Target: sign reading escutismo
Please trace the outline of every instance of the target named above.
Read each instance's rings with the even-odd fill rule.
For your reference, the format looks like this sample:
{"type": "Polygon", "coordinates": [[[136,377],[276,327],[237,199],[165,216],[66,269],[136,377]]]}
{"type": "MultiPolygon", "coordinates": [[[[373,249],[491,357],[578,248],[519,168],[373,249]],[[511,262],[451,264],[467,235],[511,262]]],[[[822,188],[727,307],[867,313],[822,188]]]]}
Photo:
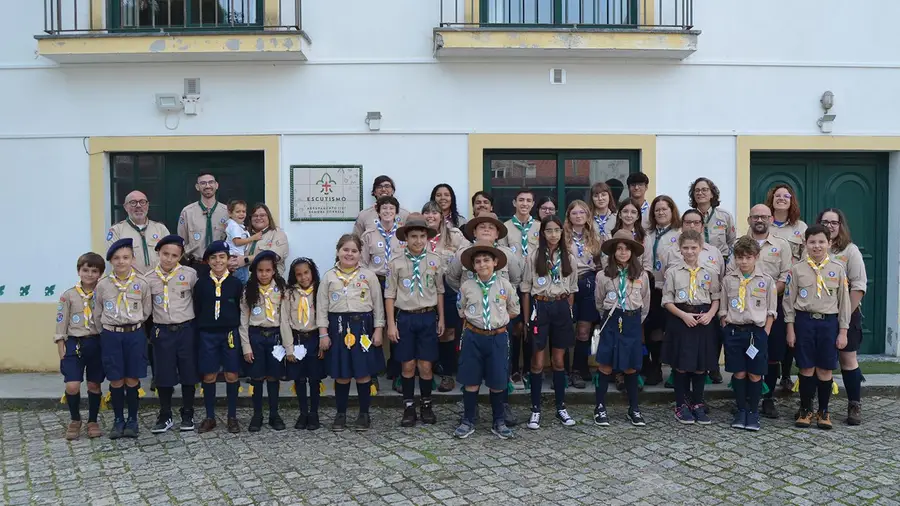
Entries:
{"type": "Polygon", "coordinates": [[[291,199],[291,221],[354,221],[362,208],[362,165],[295,165],[290,167],[291,199]]]}

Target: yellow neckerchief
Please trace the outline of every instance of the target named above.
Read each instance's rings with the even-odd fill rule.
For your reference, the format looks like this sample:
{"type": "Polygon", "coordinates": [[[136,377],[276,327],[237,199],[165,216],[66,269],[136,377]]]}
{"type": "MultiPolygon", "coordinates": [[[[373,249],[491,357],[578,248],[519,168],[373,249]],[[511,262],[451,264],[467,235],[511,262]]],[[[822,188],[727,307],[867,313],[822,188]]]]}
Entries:
{"type": "Polygon", "coordinates": [[[220,296],[221,298],[222,293],[221,289],[224,282],[229,276],[229,272],[227,270],[220,279],[216,278],[215,274],[210,271],[210,276],[213,281],[215,285],[215,294],[216,298],[215,305],[215,312],[214,317],[216,321],[219,318],[221,305],[220,296]]]}
{"type": "Polygon", "coordinates": [[[737,308],[739,312],[743,313],[746,307],[746,301],[745,303],[746,293],[746,289],[749,284],[754,277],[753,273],[749,274],[745,274],[741,273],[743,277],[739,282],[738,299],[738,303],[737,308]]]}
{"type": "Polygon", "coordinates": [[[125,279],[123,283],[120,283],[118,277],[113,273],[109,278],[119,292],[117,298],[115,310],[116,310],[116,317],[118,317],[120,305],[124,304],[125,312],[126,316],[130,318],[130,310],[126,298],[126,293],[128,288],[134,280],[136,276],[136,271],[132,268],[127,279],[125,279]]]}
{"type": "Polygon", "coordinates": [[[348,287],[356,276],[359,274],[360,268],[358,265],[350,271],[346,271],[341,268],[339,263],[336,263],[334,269],[335,274],[343,284],[345,294],[348,287]]]}
{"type": "Polygon", "coordinates": [[[94,295],[94,290],[88,291],[83,290],[81,281],[76,283],[75,288],[77,292],[82,298],[83,312],[84,324],[85,322],[85,328],[90,328],[90,321],[92,317],[92,307],[91,307],[94,295]]]}
{"type": "Polygon", "coordinates": [[[812,268],[815,273],[817,277],[816,288],[816,293],[818,298],[821,298],[823,287],[828,293],[828,289],[824,279],[821,273],[821,269],[830,261],[829,255],[828,257],[827,253],[823,260],[820,264],[816,264],[816,263],[811,257],[807,257],[807,264],[812,268]]]}
{"type": "Polygon", "coordinates": [[[163,284],[163,306],[164,312],[168,313],[169,301],[169,290],[168,283],[175,275],[182,265],[177,264],[168,275],[163,272],[159,264],[155,267],[155,272],[163,284]]]}
{"type": "Polygon", "coordinates": [[[271,296],[276,287],[275,283],[270,283],[265,289],[262,284],[259,287],[259,294],[263,298],[265,307],[266,319],[271,322],[275,323],[275,306],[271,298],[271,296]]]}
{"type": "Polygon", "coordinates": [[[304,327],[308,325],[310,317],[310,311],[309,298],[313,292],[314,286],[310,286],[308,289],[304,289],[297,284],[296,289],[299,295],[298,299],[297,314],[298,320],[304,327]]]}
{"type": "Polygon", "coordinates": [[[698,263],[698,267],[692,269],[686,265],[685,266],[688,270],[690,274],[689,287],[688,295],[689,301],[693,302],[698,288],[698,284],[697,275],[702,268],[698,263]]]}

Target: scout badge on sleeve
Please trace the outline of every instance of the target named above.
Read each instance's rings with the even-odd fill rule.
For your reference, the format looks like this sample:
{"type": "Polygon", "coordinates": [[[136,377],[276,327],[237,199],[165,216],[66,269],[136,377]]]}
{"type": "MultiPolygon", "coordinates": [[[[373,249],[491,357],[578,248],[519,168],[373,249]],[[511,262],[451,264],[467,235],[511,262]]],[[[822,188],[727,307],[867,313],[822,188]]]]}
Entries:
{"type": "MultiPolygon", "coordinates": [[[[618,301],[616,301],[612,309],[608,313],[606,318],[602,325],[598,327],[596,327],[592,335],[591,342],[591,355],[595,356],[597,352],[601,335],[605,327],[608,323],[613,313],[618,306],[618,301]]],[[[621,318],[619,318],[620,332],[621,334],[621,318]]]]}

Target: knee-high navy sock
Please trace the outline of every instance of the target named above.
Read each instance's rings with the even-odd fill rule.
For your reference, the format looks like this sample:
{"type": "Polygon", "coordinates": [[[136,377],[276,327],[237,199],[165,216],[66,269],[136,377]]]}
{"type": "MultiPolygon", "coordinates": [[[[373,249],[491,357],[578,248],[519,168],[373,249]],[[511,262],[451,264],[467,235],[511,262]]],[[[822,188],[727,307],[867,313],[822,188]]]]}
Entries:
{"type": "Polygon", "coordinates": [[[774,397],[774,392],[780,378],[780,374],[781,364],[777,363],[771,364],[771,362],[768,366],[768,371],[765,377],[765,382],[769,390],[765,395],[765,398],[770,399],[774,397]]]}
{"type": "Polygon", "coordinates": [[[227,414],[227,418],[236,418],[237,402],[240,384],[236,381],[231,383],[226,383],[227,414]]]}
{"type": "Polygon", "coordinates": [[[655,369],[661,367],[661,359],[662,341],[652,341],[647,344],[648,352],[651,359],[652,365],[655,369]]]}
{"type": "Polygon", "coordinates": [[[172,412],[172,399],[174,392],[174,387],[156,387],[160,405],[160,414],[164,415],[171,418],[172,412]]]}
{"type": "Polygon", "coordinates": [[[705,387],[706,375],[694,373],[691,378],[692,386],[692,400],[694,404],[700,404],[704,402],[704,391],[705,387]]]}
{"type": "Polygon", "coordinates": [[[597,407],[605,406],[606,402],[606,395],[610,381],[612,380],[612,375],[603,373],[598,371],[598,380],[597,385],[595,388],[595,401],[597,407]]]}
{"type": "Polygon", "coordinates": [[[269,417],[274,418],[278,416],[278,412],[280,397],[280,380],[267,380],[267,387],[269,411],[269,417]]]}
{"type": "Polygon", "coordinates": [[[787,348],[785,354],[784,358],[781,363],[781,372],[782,378],[789,378],[794,360],[794,353],[792,348],[787,348]]]}
{"type": "Polygon", "coordinates": [[[337,411],[338,414],[346,414],[349,396],[350,387],[350,383],[339,383],[335,382],[334,386],[335,390],[335,399],[337,411]]]}
{"type": "Polygon", "coordinates": [[[309,412],[309,408],[307,402],[307,383],[306,379],[299,379],[295,381],[295,386],[296,396],[298,401],[299,409],[301,415],[307,415],[309,412]]]}
{"type": "Polygon", "coordinates": [[[91,392],[88,392],[88,405],[89,409],[88,422],[90,423],[97,422],[101,401],[102,394],[99,392],[95,393],[91,392]]]}
{"type": "Polygon", "coordinates": [[[798,380],[800,383],[799,390],[801,401],[801,408],[804,410],[812,411],[812,401],[816,391],[816,380],[815,376],[809,376],[799,375],[798,380]]]}
{"type": "Polygon", "coordinates": [[[685,398],[685,373],[679,372],[677,370],[673,372],[674,376],[673,380],[673,384],[675,392],[676,402],[676,406],[679,407],[686,403],[685,398]]]}
{"type": "Polygon", "coordinates": [[[364,383],[357,381],[356,383],[358,395],[359,407],[359,414],[368,414],[370,409],[371,393],[371,380],[364,383]]]}
{"type": "Polygon", "coordinates": [[[740,379],[732,377],[731,383],[735,395],[737,408],[740,410],[746,411],[748,406],[747,397],[747,378],[742,378],[740,379]]]}
{"type": "Polygon", "coordinates": [[[861,387],[862,373],[858,366],[856,369],[850,370],[842,370],[842,377],[844,382],[844,386],[847,394],[848,401],[854,402],[859,402],[861,399],[861,387]]]}
{"type": "Polygon", "coordinates": [[[418,383],[420,391],[420,395],[423,403],[431,401],[432,391],[433,390],[432,386],[433,378],[424,379],[420,375],[418,383]]]}
{"type": "Polygon", "coordinates": [[[309,384],[310,385],[309,398],[310,399],[309,404],[310,405],[309,412],[311,414],[318,414],[319,403],[320,399],[320,381],[316,380],[317,381],[310,381],[309,384]]]}
{"type": "Polygon", "coordinates": [[[584,378],[590,378],[590,373],[588,369],[588,357],[590,353],[590,342],[577,340],[573,352],[573,361],[572,370],[579,373],[584,378]]]}
{"type": "Polygon", "coordinates": [[[747,395],[748,399],[748,410],[751,412],[758,412],[762,391],[762,380],[758,381],[750,381],[747,387],[748,393],[747,395]]]}
{"type": "Polygon", "coordinates": [[[530,377],[531,396],[532,412],[541,412],[541,392],[542,388],[543,374],[531,372],[530,377]]]}
{"type": "Polygon", "coordinates": [[[194,405],[196,392],[196,386],[192,384],[190,385],[181,385],[182,399],[182,403],[183,409],[192,413],[194,405]]]}
{"type": "Polygon", "coordinates": [[[439,359],[442,365],[444,375],[450,375],[454,373],[456,368],[456,345],[455,341],[439,342],[439,359]]]}
{"type": "Polygon", "coordinates": [[[634,373],[630,374],[625,374],[624,379],[626,389],[629,401],[629,406],[632,411],[639,411],[638,400],[638,373],[634,373]]]}
{"type": "Polygon", "coordinates": [[[67,405],[70,412],[70,417],[72,421],[81,421],[80,408],[81,397],[80,392],[73,394],[66,394],[67,405]]]}
{"type": "Polygon", "coordinates": [[[415,377],[402,377],[401,382],[402,394],[405,407],[407,406],[413,405],[414,401],[415,383],[415,377]]]}
{"type": "Polygon", "coordinates": [[[492,409],[493,421],[494,425],[501,424],[505,424],[505,419],[502,392],[490,392],[490,398],[492,409]]]}
{"type": "Polygon", "coordinates": [[[818,410],[824,413],[828,413],[828,407],[832,389],[833,379],[825,380],[818,379],[818,399],[819,403],[818,410]]]}
{"type": "Polygon", "coordinates": [[[124,420],[125,394],[125,388],[124,387],[110,387],[111,402],[114,414],[115,420],[124,420]]]}
{"type": "Polygon", "coordinates": [[[211,383],[203,383],[202,386],[204,402],[206,413],[206,418],[211,419],[215,419],[216,385],[215,381],[211,383]]]}
{"type": "Polygon", "coordinates": [[[522,342],[523,362],[523,366],[521,370],[523,375],[529,373],[530,362],[533,355],[532,351],[533,349],[533,343],[532,339],[528,338],[523,338],[522,342]]]}
{"type": "Polygon", "coordinates": [[[130,387],[132,386],[126,386],[126,399],[128,411],[128,420],[136,420],[139,407],[139,386],[130,387]]]}
{"type": "Polygon", "coordinates": [[[554,389],[555,395],[556,409],[559,410],[565,409],[565,396],[567,383],[565,371],[557,371],[553,370],[553,377],[554,389]]]}
{"type": "Polygon", "coordinates": [[[464,413],[463,420],[473,425],[475,421],[478,391],[471,392],[465,389],[463,393],[464,413]]]}
{"type": "Polygon", "coordinates": [[[263,380],[251,380],[250,384],[253,388],[252,403],[254,414],[254,416],[258,415],[261,416],[262,412],[263,380]]]}

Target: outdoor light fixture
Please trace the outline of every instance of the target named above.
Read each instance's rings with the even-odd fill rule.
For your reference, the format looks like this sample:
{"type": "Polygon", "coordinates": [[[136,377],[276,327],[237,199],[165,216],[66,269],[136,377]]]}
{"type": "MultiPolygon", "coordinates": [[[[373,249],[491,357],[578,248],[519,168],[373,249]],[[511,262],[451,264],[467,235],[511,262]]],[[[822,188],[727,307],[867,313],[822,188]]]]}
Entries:
{"type": "Polygon", "coordinates": [[[822,117],[818,119],[817,123],[822,133],[831,133],[833,129],[833,123],[836,118],[836,114],[828,114],[829,110],[834,106],[834,94],[830,91],[826,91],[822,96],[820,100],[821,105],[825,113],[822,117]]]}
{"type": "Polygon", "coordinates": [[[182,110],[183,106],[182,97],[176,94],[164,94],[158,93],[156,96],[156,105],[159,110],[165,112],[173,112],[182,110]]]}
{"type": "Polygon", "coordinates": [[[378,110],[373,112],[368,112],[365,121],[370,131],[379,131],[382,117],[382,115],[378,110]]]}

